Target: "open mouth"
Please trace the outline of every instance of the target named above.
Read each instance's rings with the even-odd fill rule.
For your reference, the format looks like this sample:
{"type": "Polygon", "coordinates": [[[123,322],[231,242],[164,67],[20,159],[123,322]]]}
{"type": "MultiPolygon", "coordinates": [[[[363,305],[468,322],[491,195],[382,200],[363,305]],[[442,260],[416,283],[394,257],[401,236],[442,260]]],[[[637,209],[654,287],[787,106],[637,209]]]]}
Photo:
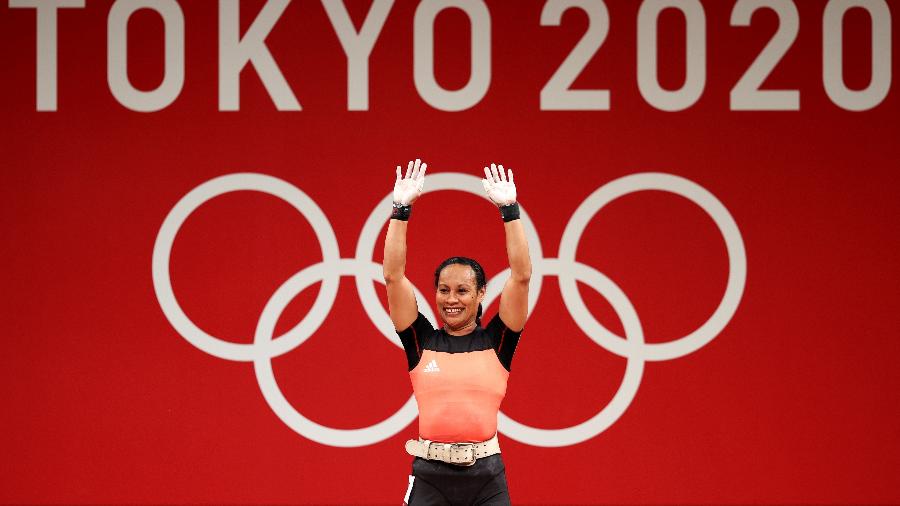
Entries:
{"type": "Polygon", "coordinates": [[[456,307],[452,308],[448,308],[444,307],[444,312],[449,315],[457,315],[462,313],[463,309],[463,308],[456,307]]]}

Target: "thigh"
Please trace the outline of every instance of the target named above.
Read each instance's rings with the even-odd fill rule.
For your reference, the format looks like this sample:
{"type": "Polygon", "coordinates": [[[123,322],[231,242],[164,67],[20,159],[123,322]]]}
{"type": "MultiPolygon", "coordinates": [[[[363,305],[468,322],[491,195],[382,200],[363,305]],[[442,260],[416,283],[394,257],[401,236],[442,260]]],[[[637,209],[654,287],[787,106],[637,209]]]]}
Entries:
{"type": "Polygon", "coordinates": [[[411,475],[412,480],[405,504],[412,506],[421,506],[444,505],[450,506],[450,504],[439,489],[421,477],[411,475]]]}
{"type": "Polygon", "coordinates": [[[479,492],[474,502],[475,506],[508,506],[511,504],[505,472],[505,469],[498,474],[494,475],[482,488],[479,492]]]}
{"type": "Polygon", "coordinates": [[[429,462],[417,457],[413,459],[409,487],[405,503],[411,506],[430,505],[452,506],[452,502],[447,497],[445,491],[447,487],[447,478],[441,466],[434,462],[429,462]]]}

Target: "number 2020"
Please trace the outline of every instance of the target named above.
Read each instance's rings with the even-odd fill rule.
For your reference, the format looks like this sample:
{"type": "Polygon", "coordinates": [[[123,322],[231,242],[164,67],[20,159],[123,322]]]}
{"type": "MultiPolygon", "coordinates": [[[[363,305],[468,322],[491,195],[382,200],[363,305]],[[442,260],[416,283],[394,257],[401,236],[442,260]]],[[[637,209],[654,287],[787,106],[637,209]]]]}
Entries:
{"type": "MultiPolygon", "coordinates": [[[[691,107],[702,95],[706,81],[706,31],[704,10],[699,0],[645,0],[639,8],[637,24],[637,81],[641,95],[653,107],[666,111],[679,111],[691,107]],[[686,58],[685,81],[679,90],[666,90],[659,83],[657,76],[657,24],[660,13],[669,7],[679,10],[686,19],[686,58]]],[[[863,111],[876,107],[884,100],[891,86],[891,15],[885,0],[828,0],[823,17],[823,84],[828,96],[834,104],[846,110],[863,111]],[[871,20],[872,46],[871,80],[865,89],[851,90],[845,85],[843,67],[843,18],[848,10],[857,7],[864,9],[871,20]]],[[[732,26],[748,27],[753,14],[760,9],[772,9],[778,17],[778,30],[730,92],[730,109],[744,111],[796,111],[800,109],[800,90],[764,90],[759,88],[795,41],[799,28],[798,12],[793,0],[737,0],[732,11],[730,22],[732,26]]],[[[572,90],[570,86],[604,42],[609,29],[609,16],[604,0],[548,0],[542,9],[541,26],[559,26],[564,12],[571,8],[582,9],[588,16],[589,28],[542,89],[540,95],[541,110],[610,110],[610,90],[572,90]]]]}

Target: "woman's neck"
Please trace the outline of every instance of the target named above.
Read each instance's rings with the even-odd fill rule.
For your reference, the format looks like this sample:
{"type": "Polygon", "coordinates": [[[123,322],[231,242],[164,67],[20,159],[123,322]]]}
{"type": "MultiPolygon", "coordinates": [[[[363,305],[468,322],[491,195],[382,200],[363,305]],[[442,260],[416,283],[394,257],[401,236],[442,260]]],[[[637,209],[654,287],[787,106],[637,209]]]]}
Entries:
{"type": "Polygon", "coordinates": [[[448,335],[459,336],[470,334],[473,330],[474,331],[477,325],[475,320],[472,321],[463,326],[459,328],[455,329],[449,328],[445,323],[444,330],[448,335]]]}

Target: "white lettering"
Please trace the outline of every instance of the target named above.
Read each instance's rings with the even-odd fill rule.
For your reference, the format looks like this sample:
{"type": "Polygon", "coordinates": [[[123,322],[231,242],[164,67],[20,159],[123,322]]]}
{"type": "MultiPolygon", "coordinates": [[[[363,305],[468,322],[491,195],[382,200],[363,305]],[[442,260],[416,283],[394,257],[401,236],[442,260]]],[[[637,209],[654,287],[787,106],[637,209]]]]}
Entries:
{"type": "Polygon", "coordinates": [[[646,101],[655,108],[667,111],[680,111],[693,105],[701,96],[705,86],[706,76],[706,37],[705,14],[699,0],[645,0],[638,11],[638,54],[637,61],[639,90],[646,101]],[[674,91],[665,90],[659,84],[657,72],[657,46],[658,18],[661,11],[668,8],[675,8],[683,14],[686,20],[686,72],[685,81],[682,87],[674,91]]]}
{"type": "Polygon", "coordinates": [[[57,53],[58,49],[57,10],[61,8],[84,8],[85,0],[9,0],[9,8],[31,8],[36,9],[36,47],[36,107],[38,111],[57,111],[57,53]]]}
{"type": "Polygon", "coordinates": [[[888,94],[892,81],[891,68],[891,15],[890,10],[884,0],[831,0],[826,6],[823,19],[823,82],[827,94],[832,101],[841,108],[852,111],[862,111],[870,109],[880,104],[888,94]],[[864,9],[871,19],[871,34],[871,80],[867,88],[860,90],[851,90],[845,85],[843,66],[843,18],[848,9],[856,7],[864,9]]]}
{"type": "Polygon", "coordinates": [[[116,0],[110,11],[108,21],[108,43],[107,76],[109,88],[116,99],[124,106],[134,111],[151,112],[160,110],[171,104],[179,95],[184,83],[184,17],[179,5],[175,0],[116,0]],[[164,75],[161,84],[154,90],[144,91],[134,88],[127,75],[127,27],[130,16],[135,12],[144,8],[152,10],[161,16],[164,24],[165,39],[164,60],[164,75]]]}
{"type": "Polygon", "coordinates": [[[763,8],[771,9],[778,15],[779,25],[777,31],[763,50],[730,92],[730,110],[776,110],[795,111],[800,109],[800,95],[798,90],[764,90],[760,89],[765,81],[796,39],[799,28],[799,15],[793,0],[739,0],[732,11],[731,22],[732,26],[749,26],[754,12],[763,8]]]}
{"type": "Polygon", "coordinates": [[[491,47],[490,14],[482,0],[423,0],[417,8],[414,18],[414,83],[421,97],[431,106],[444,111],[459,111],[467,109],[478,103],[487,92],[491,79],[491,47]],[[450,91],[443,88],[436,82],[434,72],[434,21],[439,11],[452,7],[460,9],[468,16],[471,26],[471,71],[468,83],[462,89],[450,91]]]}
{"type": "Polygon", "coordinates": [[[368,110],[369,90],[369,57],[395,0],[375,0],[372,5],[359,32],[356,31],[344,4],[343,0],[322,0],[323,5],[347,57],[347,68],[348,110],[368,110]]]}
{"type": "Polygon", "coordinates": [[[252,63],[277,109],[297,111],[302,109],[266,45],[264,41],[291,0],[268,0],[242,39],[239,34],[239,0],[220,0],[219,7],[219,111],[238,111],[239,107],[240,73],[248,62],[252,63]]]}
{"type": "Polygon", "coordinates": [[[540,92],[540,110],[610,110],[610,90],[573,90],[569,88],[605,40],[609,30],[609,13],[603,0],[547,0],[541,15],[541,26],[559,26],[564,12],[571,8],[578,8],[584,11],[588,16],[589,23],[587,31],[540,92]]]}

